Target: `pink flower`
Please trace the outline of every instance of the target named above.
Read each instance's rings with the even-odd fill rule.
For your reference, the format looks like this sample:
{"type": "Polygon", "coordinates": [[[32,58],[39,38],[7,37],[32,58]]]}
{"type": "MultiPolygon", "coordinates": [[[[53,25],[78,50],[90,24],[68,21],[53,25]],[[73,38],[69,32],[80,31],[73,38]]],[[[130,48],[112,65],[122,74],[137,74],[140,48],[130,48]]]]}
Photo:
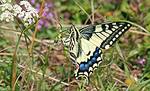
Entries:
{"type": "Polygon", "coordinates": [[[139,64],[143,66],[146,64],[146,59],[144,58],[140,58],[137,60],[137,64],[139,64]]]}

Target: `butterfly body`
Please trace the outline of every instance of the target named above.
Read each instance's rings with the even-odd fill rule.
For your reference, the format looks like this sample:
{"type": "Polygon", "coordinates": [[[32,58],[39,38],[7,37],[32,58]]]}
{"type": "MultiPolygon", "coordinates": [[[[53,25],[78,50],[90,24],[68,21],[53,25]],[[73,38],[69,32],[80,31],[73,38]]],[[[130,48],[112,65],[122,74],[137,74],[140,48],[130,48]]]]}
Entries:
{"type": "Polygon", "coordinates": [[[100,49],[107,49],[111,47],[119,38],[123,34],[132,26],[130,23],[124,22],[115,22],[111,23],[105,23],[97,25],[91,25],[83,28],[79,30],[72,26],[70,30],[71,30],[70,36],[69,38],[70,40],[69,45],[69,49],[70,57],[73,62],[76,66],[75,74],[76,78],[81,77],[79,76],[84,76],[87,78],[89,78],[89,76],[98,66],[102,61],[102,50],[100,49]]]}

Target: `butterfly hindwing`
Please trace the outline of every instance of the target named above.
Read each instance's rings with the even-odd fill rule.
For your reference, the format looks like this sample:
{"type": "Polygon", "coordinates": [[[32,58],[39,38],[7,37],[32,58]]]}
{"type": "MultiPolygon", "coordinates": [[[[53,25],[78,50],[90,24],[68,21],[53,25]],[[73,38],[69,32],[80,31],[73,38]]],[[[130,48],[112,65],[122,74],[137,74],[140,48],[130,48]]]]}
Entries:
{"type": "Polygon", "coordinates": [[[78,63],[77,61],[78,65],[77,63],[77,68],[75,72],[75,77],[77,78],[81,76],[83,76],[87,78],[88,78],[91,73],[93,73],[93,72],[97,67],[98,69],[98,65],[102,62],[102,56],[101,58],[102,54],[102,50],[101,52],[100,48],[96,47],[94,51],[91,51],[90,55],[91,53],[91,56],[89,56],[83,60],[87,60],[85,61],[80,62],[78,63]]]}

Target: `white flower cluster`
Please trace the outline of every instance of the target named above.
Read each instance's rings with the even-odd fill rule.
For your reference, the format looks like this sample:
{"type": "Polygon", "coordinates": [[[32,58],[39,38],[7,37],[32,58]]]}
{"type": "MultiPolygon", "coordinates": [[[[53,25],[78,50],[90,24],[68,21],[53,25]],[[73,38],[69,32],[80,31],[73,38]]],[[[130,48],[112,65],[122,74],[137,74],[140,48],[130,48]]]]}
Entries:
{"type": "Polygon", "coordinates": [[[2,13],[0,15],[0,21],[5,21],[7,22],[14,21],[14,19],[15,17],[21,19],[25,26],[28,26],[30,24],[35,23],[35,19],[39,17],[38,14],[38,13],[31,5],[28,1],[21,1],[19,2],[21,3],[17,4],[4,3],[0,5],[0,9],[2,13]]]}

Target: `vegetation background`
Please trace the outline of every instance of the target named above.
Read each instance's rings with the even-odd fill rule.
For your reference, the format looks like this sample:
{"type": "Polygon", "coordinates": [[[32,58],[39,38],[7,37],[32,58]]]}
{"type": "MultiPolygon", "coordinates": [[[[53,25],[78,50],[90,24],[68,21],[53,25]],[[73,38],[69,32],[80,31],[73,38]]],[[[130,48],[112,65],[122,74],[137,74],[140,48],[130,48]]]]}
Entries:
{"type": "MultiPolygon", "coordinates": [[[[8,91],[13,88],[17,91],[149,91],[150,87],[150,22],[150,5],[149,0],[49,0],[43,1],[33,0],[28,0],[37,10],[41,11],[42,9],[43,13],[40,17],[38,24],[31,26],[33,27],[25,28],[16,22],[8,23],[4,22],[0,22],[0,91],[8,91]],[[69,27],[73,24],[80,28],[90,24],[98,24],[103,22],[114,21],[118,20],[127,20],[138,24],[138,27],[134,26],[118,40],[116,44],[108,50],[104,50],[104,60],[97,70],[90,76],[90,80],[89,84],[85,84],[83,80],[79,81],[74,78],[74,67],[72,63],[69,59],[67,51],[62,42],[60,42],[61,38],[60,37],[64,38],[68,36],[69,32],[69,27]],[[139,28],[139,27],[143,27],[148,31],[146,32],[139,28]],[[34,27],[38,28],[36,33],[34,27]],[[21,32],[25,29],[29,31],[21,32]],[[41,8],[42,4],[44,6],[41,8]]],[[[16,0],[17,3],[20,0],[16,0]]]]}

